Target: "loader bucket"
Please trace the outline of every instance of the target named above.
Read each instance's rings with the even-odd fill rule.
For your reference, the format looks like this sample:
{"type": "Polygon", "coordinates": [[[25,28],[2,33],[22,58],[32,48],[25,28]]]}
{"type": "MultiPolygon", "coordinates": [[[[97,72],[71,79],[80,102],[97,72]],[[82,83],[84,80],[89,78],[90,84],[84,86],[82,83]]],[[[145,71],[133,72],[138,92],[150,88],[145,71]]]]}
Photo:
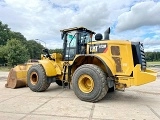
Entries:
{"type": "Polygon", "coordinates": [[[22,65],[18,65],[10,70],[7,80],[7,83],[5,85],[6,88],[10,88],[14,89],[15,88],[26,87],[27,85],[27,72],[31,65],[32,67],[33,63],[29,63],[22,65]]]}

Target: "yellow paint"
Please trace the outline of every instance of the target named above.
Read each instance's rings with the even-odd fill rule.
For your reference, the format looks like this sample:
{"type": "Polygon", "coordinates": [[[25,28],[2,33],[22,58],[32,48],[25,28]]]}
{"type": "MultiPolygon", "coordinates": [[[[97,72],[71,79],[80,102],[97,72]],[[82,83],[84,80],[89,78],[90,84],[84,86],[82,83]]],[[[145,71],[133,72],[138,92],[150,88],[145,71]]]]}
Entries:
{"type": "MultiPolygon", "coordinates": [[[[117,83],[116,87],[124,87],[137,86],[151,82],[156,80],[157,73],[151,70],[141,71],[141,65],[139,65],[139,64],[134,67],[133,58],[131,43],[130,41],[114,40],[110,40],[108,41],[100,41],[92,42],[93,45],[94,44],[107,43],[108,49],[106,53],[94,53],[95,56],[97,56],[103,60],[110,69],[115,77],[116,75],[116,83],[117,83]],[[112,57],[118,57],[120,58],[122,71],[121,72],[117,72],[116,69],[116,64],[112,57]],[[120,55],[112,55],[111,52],[111,46],[118,46],[120,50],[120,55]],[[133,72],[133,76],[130,76],[132,72],[133,72]]],[[[102,68],[103,68],[103,65],[101,66],[102,65],[97,62],[94,63],[102,68]]],[[[90,44],[87,47],[87,53],[89,53],[89,46],[92,43],[88,43],[90,44]]]]}
{"type": "MultiPolygon", "coordinates": [[[[87,53],[86,55],[80,56],[81,55],[76,55],[73,61],[68,61],[71,66],[74,62],[77,63],[72,66],[71,74],[73,75],[74,71],[80,66],[83,64],[94,64],[100,67],[103,71],[107,73],[106,69],[104,64],[106,64],[109,68],[113,75],[116,79],[116,88],[128,87],[132,86],[136,86],[148,83],[153,81],[157,79],[156,78],[157,73],[151,70],[141,71],[141,65],[137,64],[134,68],[133,60],[131,44],[132,43],[128,41],[114,40],[111,40],[107,41],[100,41],[92,42],[92,44],[107,43],[108,48],[107,52],[103,53],[95,53],[91,54],[88,58],[87,63],[82,63],[86,58],[87,54],[89,55],[89,45],[91,44],[90,42],[88,46],[87,44],[87,53]],[[114,59],[111,57],[119,57],[121,61],[121,65],[122,71],[117,73],[116,69],[116,65],[114,59]],[[112,55],[111,50],[112,45],[113,46],[118,46],[120,49],[120,55],[112,55]],[[132,74],[133,76],[130,75],[132,74]]],[[[25,65],[19,65],[14,68],[16,72],[17,79],[23,79],[26,83],[26,78],[28,69],[34,64],[40,64],[44,67],[46,74],[48,77],[55,76],[62,80],[63,78],[63,64],[68,62],[62,61],[62,55],[58,53],[54,53],[50,55],[53,60],[49,60],[49,59],[42,56],[42,60],[37,61],[40,63],[28,63],[25,65]]],[[[93,79],[88,76],[82,76],[78,84],[80,85],[80,89],[84,92],[88,92],[92,91],[92,87],[94,86],[93,79]],[[90,87],[89,83],[91,83],[91,88],[88,87],[88,91],[82,83],[86,83],[90,87]]],[[[65,78],[68,78],[67,74],[66,74],[65,78]]]]}
{"type": "Polygon", "coordinates": [[[134,81],[134,85],[136,86],[148,83],[156,80],[157,74],[157,73],[153,71],[148,69],[144,72],[145,71],[141,71],[141,66],[140,65],[136,65],[133,71],[133,75],[135,80],[134,81]]]}
{"type": "MultiPolygon", "coordinates": [[[[137,86],[145,84],[151,82],[155,81],[157,76],[157,73],[153,71],[148,69],[145,71],[141,71],[141,66],[138,64],[137,64],[134,69],[133,72],[133,77],[127,76],[116,76],[117,80],[116,79],[117,84],[124,84],[127,86],[125,87],[137,86]]],[[[118,86],[117,87],[118,89],[118,86]]]]}
{"type": "Polygon", "coordinates": [[[93,80],[89,75],[85,74],[86,75],[82,75],[79,77],[78,84],[79,89],[84,93],[89,93],[93,90],[94,86],[94,81],[93,80]]]}
{"type": "Polygon", "coordinates": [[[117,55],[112,55],[110,50],[110,53],[109,51],[110,56],[115,57],[119,57],[121,61],[121,64],[122,72],[116,72],[116,75],[129,75],[131,74],[134,67],[133,61],[132,50],[131,46],[131,42],[127,41],[122,41],[124,42],[120,41],[115,41],[112,43],[113,42],[109,42],[109,49],[111,49],[111,46],[119,46],[120,50],[120,54],[119,56],[117,55]]]}
{"type": "Polygon", "coordinates": [[[27,72],[29,68],[34,64],[32,63],[26,63],[28,64],[18,65],[12,69],[15,71],[16,76],[15,76],[17,80],[20,80],[27,84],[27,72]]]}
{"type": "Polygon", "coordinates": [[[60,62],[58,65],[55,61],[46,59],[43,60],[40,60],[38,61],[40,65],[41,63],[44,68],[47,76],[51,77],[52,76],[61,75],[61,68],[59,66],[60,62]]]}
{"type": "MultiPolygon", "coordinates": [[[[113,75],[117,74],[116,73],[115,65],[113,60],[109,57],[105,57],[107,56],[107,53],[99,53],[101,54],[96,54],[94,55],[102,59],[105,63],[110,69],[113,75]]],[[[99,66],[99,63],[95,62],[95,64],[99,66]]],[[[101,64],[101,68],[103,66],[105,66],[101,64]]]]}
{"type": "MultiPolygon", "coordinates": [[[[108,64],[108,66],[112,72],[114,76],[115,75],[130,75],[132,72],[134,67],[133,60],[132,52],[131,43],[130,41],[114,40],[107,40],[102,41],[96,41],[91,43],[93,44],[102,44],[107,43],[108,49],[106,53],[94,53],[94,55],[99,57],[104,60],[107,66],[108,64]],[[115,62],[112,57],[118,57],[120,58],[122,71],[121,72],[117,72],[116,70],[116,66],[115,62]],[[120,55],[112,55],[111,52],[111,47],[114,46],[118,46],[120,49],[120,55]]],[[[87,47],[87,52],[89,55],[89,45],[91,45],[91,44],[90,42],[87,47]]]]}
{"type": "Polygon", "coordinates": [[[46,74],[48,77],[60,75],[62,74],[63,67],[62,56],[60,53],[54,53],[50,55],[52,56],[50,57],[54,60],[49,60],[49,58],[46,58],[42,57],[42,60],[37,61],[39,62],[40,65],[41,63],[44,68],[46,73],[46,74]]]}

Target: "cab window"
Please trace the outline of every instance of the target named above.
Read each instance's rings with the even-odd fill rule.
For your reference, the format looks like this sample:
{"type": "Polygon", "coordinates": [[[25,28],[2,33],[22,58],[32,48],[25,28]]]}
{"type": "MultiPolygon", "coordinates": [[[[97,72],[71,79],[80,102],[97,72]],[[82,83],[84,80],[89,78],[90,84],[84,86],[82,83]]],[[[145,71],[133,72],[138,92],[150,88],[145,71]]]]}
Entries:
{"type": "Polygon", "coordinates": [[[71,32],[67,34],[67,47],[76,47],[76,33],[75,32],[71,32]]]}
{"type": "Polygon", "coordinates": [[[89,42],[91,42],[92,38],[92,34],[91,34],[87,32],[82,32],[80,35],[80,37],[81,43],[85,43],[85,44],[89,42]]]}

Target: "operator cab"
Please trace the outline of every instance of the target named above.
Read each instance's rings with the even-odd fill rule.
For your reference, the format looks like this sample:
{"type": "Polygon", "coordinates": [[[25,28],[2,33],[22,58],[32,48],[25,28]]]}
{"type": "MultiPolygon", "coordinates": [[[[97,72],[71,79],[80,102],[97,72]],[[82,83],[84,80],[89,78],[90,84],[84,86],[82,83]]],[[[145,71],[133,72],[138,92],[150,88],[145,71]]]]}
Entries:
{"type": "Polygon", "coordinates": [[[63,60],[73,60],[76,54],[86,54],[86,47],[88,42],[92,42],[92,38],[93,34],[94,34],[96,33],[83,27],[76,27],[74,28],[73,28],[61,30],[61,37],[64,42],[63,43],[63,60]]]}

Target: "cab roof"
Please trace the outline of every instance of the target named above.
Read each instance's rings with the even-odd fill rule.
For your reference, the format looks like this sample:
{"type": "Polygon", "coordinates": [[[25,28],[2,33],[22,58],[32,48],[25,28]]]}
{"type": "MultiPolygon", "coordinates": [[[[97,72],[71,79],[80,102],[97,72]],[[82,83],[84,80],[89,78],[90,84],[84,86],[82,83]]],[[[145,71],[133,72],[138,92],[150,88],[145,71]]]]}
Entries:
{"type": "Polygon", "coordinates": [[[95,34],[95,32],[87,29],[88,28],[82,27],[73,27],[75,28],[71,28],[60,30],[60,32],[65,32],[77,30],[83,30],[89,32],[93,34],[95,34]]]}

